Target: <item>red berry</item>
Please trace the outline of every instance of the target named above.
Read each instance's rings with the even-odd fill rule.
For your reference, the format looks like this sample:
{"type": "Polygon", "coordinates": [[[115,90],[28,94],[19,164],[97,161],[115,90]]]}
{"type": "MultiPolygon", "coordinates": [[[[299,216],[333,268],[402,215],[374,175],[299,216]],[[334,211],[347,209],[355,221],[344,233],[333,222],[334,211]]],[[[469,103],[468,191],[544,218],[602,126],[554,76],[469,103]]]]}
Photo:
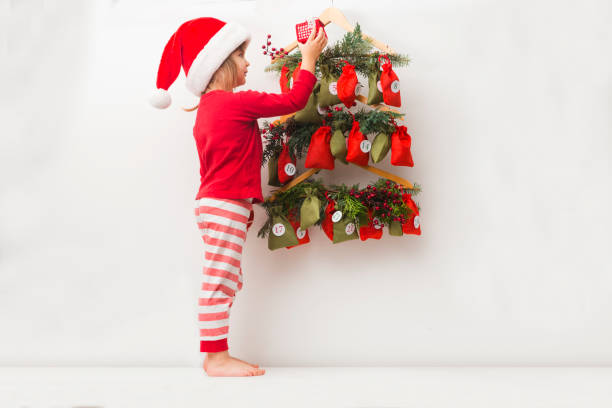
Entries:
{"type": "Polygon", "coordinates": [[[262,45],[262,49],[265,49],[267,47],[264,45],[262,45]]]}
{"type": "Polygon", "coordinates": [[[280,51],[283,52],[284,52],[284,48],[280,48],[280,51]]]}
{"type": "Polygon", "coordinates": [[[265,51],[262,53],[265,55],[267,55],[267,52],[265,51]]]}
{"type": "Polygon", "coordinates": [[[271,34],[269,34],[268,33],[267,38],[271,38],[271,34]]]}
{"type": "Polygon", "coordinates": [[[267,45],[271,45],[271,41],[269,41],[268,40],[267,45]]]}
{"type": "Polygon", "coordinates": [[[276,51],[276,48],[274,47],[273,46],[272,51],[276,51]]]}

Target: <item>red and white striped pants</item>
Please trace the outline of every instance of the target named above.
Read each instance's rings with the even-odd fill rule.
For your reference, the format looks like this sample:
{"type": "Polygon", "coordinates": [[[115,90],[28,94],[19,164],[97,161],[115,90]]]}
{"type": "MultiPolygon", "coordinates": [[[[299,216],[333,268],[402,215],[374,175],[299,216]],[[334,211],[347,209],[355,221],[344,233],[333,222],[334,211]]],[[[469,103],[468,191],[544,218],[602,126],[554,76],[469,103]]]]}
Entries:
{"type": "Polygon", "coordinates": [[[227,340],[229,328],[229,313],[237,292],[241,290],[243,283],[241,264],[242,251],[248,230],[253,220],[252,204],[250,199],[231,199],[204,197],[196,201],[195,214],[200,232],[205,245],[205,257],[198,303],[198,322],[201,352],[216,352],[228,350],[227,340]]]}

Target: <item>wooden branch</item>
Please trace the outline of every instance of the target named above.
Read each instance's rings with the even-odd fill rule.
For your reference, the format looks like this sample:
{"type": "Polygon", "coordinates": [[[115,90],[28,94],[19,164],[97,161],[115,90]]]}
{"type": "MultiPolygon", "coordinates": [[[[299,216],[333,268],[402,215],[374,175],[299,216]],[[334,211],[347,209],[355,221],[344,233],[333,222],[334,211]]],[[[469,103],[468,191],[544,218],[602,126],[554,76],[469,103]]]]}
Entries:
{"type": "MultiPolygon", "coordinates": [[[[348,32],[353,32],[354,28],[338,8],[330,7],[322,12],[318,19],[326,26],[332,22],[339,26],[348,32]]],[[[395,54],[395,52],[392,48],[370,36],[362,33],[362,38],[367,41],[380,50],[388,54],[395,54]]],[[[287,55],[289,53],[298,46],[297,40],[284,47],[284,51],[287,55]]],[[[275,63],[280,57],[275,57],[271,60],[271,64],[275,63]]]]}
{"type": "Polygon", "coordinates": [[[409,189],[413,189],[413,184],[406,180],[400,177],[386,171],[367,165],[368,166],[363,166],[350,162],[348,162],[355,165],[382,177],[393,181],[409,189]]]}
{"type": "Polygon", "coordinates": [[[307,179],[307,178],[320,171],[320,169],[312,168],[314,169],[309,169],[305,172],[300,175],[287,184],[278,189],[274,191],[268,201],[274,201],[277,194],[285,191],[289,189],[307,179]]]}

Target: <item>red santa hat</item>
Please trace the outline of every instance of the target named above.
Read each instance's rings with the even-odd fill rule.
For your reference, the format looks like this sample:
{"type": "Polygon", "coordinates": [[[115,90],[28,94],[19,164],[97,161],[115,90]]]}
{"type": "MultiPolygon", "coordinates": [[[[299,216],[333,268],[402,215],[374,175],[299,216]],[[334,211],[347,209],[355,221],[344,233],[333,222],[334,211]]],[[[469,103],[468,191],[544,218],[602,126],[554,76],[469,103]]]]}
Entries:
{"type": "Polygon", "coordinates": [[[150,102],[154,107],[162,109],[166,108],[172,103],[168,89],[176,79],[182,65],[186,78],[186,87],[199,98],[206,88],[213,75],[229,55],[244,42],[250,42],[251,35],[243,26],[234,22],[224,22],[214,18],[204,17],[184,22],[172,36],[164,48],[157,75],[157,89],[150,98],[150,102]]]}

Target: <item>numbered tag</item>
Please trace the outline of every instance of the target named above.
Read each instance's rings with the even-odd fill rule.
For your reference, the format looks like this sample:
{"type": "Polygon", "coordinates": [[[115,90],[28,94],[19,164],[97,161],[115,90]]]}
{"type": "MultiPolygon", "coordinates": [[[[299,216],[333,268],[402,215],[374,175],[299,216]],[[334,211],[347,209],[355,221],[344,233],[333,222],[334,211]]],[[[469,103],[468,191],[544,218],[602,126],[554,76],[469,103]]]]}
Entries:
{"type": "Polygon", "coordinates": [[[420,218],[418,215],[414,217],[414,228],[419,228],[420,226],[420,218]]]}
{"type": "Polygon", "coordinates": [[[302,239],[304,238],[306,234],[306,230],[302,229],[300,228],[302,227],[298,227],[296,234],[298,239],[302,239]]]}
{"type": "Polygon", "coordinates": [[[382,93],[383,91],[382,87],[381,82],[379,79],[377,82],[377,87],[378,91],[382,93]]]}
{"type": "Polygon", "coordinates": [[[354,233],[355,229],[355,224],[353,223],[348,223],[345,228],[345,231],[346,235],[350,235],[354,233]]]}
{"type": "Polygon", "coordinates": [[[332,216],[332,221],[335,223],[341,220],[342,218],[342,212],[338,210],[334,212],[332,216]]]}
{"type": "Polygon", "coordinates": [[[360,144],[360,148],[363,153],[367,153],[370,152],[371,148],[371,142],[368,140],[363,140],[360,144]]]}
{"type": "Polygon", "coordinates": [[[394,93],[398,93],[400,90],[400,84],[399,80],[396,80],[392,82],[391,87],[391,91],[394,93]]]}
{"type": "Polygon", "coordinates": [[[296,171],[296,169],[295,165],[291,163],[287,163],[284,168],[285,173],[289,176],[291,176],[295,175],[296,171]]]}
{"type": "Polygon", "coordinates": [[[329,90],[330,94],[335,95],[337,95],[337,82],[331,82],[329,85],[329,90]]]}
{"type": "Polygon", "coordinates": [[[355,94],[357,97],[360,93],[363,87],[361,84],[361,83],[358,82],[355,88],[355,94]]]}
{"type": "Polygon", "coordinates": [[[381,229],[383,227],[381,223],[379,218],[377,217],[376,216],[373,220],[373,225],[376,230],[381,229]]]}
{"type": "Polygon", "coordinates": [[[279,236],[279,237],[285,234],[286,230],[284,225],[282,223],[278,223],[273,226],[272,231],[275,236],[279,236]]]}

